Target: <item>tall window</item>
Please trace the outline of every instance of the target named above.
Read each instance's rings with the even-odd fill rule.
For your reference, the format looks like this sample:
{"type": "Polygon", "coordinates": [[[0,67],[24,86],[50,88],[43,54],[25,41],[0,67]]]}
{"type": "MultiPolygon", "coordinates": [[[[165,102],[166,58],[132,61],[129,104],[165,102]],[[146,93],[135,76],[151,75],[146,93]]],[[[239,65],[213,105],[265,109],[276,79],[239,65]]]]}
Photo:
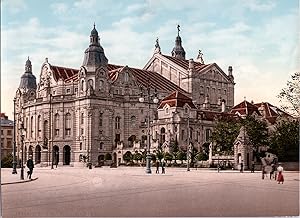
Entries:
{"type": "Polygon", "coordinates": [[[49,138],[49,125],[47,120],[45,120],[44,123],[44,132],[43,137],[44,135],[44,140],[48,140],[49,138]]]}
{"type": "Polygon", "coordinates": [[[210,139],[211,134],[211,130],[210,129],[206,129],[205,132],[205,139],[207,143],[210,139]]]}
{"type": "Polygon", "coordinates": [[[33,120],[33,115],[31,118],[30,125],[31,137],[33,137],[34,132],[34,128],[33,123],[34,125],[33,120]]]}
{"type": "Polygon", "coordinates": [[[99,127],[102,127],[103,125],[103,114],[104,113],[100,112],[99,117],[99,127]]]}
{"type": "Polygon", "coordinates": [[[181,140],[184,140],[184,130],[182,130],[181,136],[181,140]]]}
{"type": "Polygon", "coordinates": [[[115,129],[120,129],[120,120],[121,118],[120,117],[116,117],[115,120],[115,129]]]}
{"type": "Polygon", "coordinates": [[[84,124],[84,113],[82,111],[80,118],[80,123],[83,124],[84,124]]]}
{"type": "Polygon", "coordinates": [[[41,137],[41,115],[39,115],[38,118],[38,124],[37,122],[38,128],[38,137],[41,137]]]}
{"type": "Polygon", "coordinates": [[[71,134],[71,114],[69,113],[67,113],[65,117],[65,132],[66,136],[70,136],[71,134]]]}
{"type": "Polygon", "coordinates": [[[82,80],[81,83],[81,91],[85,90],[84,89],[84,80],[82,80]]]}
{"type": "Polygon", "coordinates": [[[89,78],[88,83],[89,88],[94,89],[93,82],[93,81],[94,80],[90,79],[89,78]]]}
{"type": "Polygon", "coordinates": [[[161,137],[160,142],[163,143],[165,142],[165,128],[161,128],[161,137]]]}
{"type": "Polygon", "coordinates": [[[101,151],[103,148],[103,144],[105,143],[101,142],[100,145],[100,147],[99,147],[101,151]]]}
{"type": "Polygon", "coordinates": [[[55,136],[59,136],[59,115],[57,112],[54,117],[54,122],[55,136]]]}
{"type": "Polygon", "coordinates": [[[80,142],[80,150],[82,150],[82,142],[80,142]]]}

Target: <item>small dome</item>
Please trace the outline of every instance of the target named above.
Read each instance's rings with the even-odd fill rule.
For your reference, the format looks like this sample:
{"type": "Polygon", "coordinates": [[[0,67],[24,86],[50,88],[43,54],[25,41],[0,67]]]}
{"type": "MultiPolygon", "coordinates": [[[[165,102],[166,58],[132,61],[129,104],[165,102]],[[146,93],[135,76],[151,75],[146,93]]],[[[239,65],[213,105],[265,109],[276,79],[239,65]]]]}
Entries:
{"type": "Polygon", "coordinates": [[[95,24],[94,23],[94,27],[92,31],[91,30],[91,35],[96,36],[98,36],[98,32],[95,28],[95,24]]]}
{"type": "Polygon", "coordinates": [[[34,89],[34,91],[37,87],[36,82],[36,78],[32,73],[26,72],[21,76],[21,81],[19,87],[21,89],[34,89]]]}

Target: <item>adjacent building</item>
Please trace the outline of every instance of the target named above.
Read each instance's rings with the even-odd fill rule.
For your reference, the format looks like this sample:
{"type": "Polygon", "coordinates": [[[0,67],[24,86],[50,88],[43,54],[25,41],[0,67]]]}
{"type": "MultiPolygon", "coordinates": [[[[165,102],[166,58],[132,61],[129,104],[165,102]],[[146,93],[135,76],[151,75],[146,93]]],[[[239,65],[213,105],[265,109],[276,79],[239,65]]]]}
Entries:
{"type": "Polygon", "coordinates": [[[0,113],[0,121],[1,139],[1,159],[2,159],[13,152],[13,137],[14,125],[13,121],[9,120],[7,115],[4,114],[6,113],[0,113]]]}

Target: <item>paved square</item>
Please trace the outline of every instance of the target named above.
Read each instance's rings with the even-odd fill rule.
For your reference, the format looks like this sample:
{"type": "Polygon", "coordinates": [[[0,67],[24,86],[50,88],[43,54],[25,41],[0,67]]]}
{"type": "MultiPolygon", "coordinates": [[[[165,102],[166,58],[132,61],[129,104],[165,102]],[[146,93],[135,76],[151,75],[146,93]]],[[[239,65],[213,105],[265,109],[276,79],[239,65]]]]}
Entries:
{"type": "MultiPolygon", "coordinates": [[[[91,170],[84,168],[61,167],[53,170],[46,168],[35,168],[33,176],[39,178],[32,182],[8,185],[2,186],[2,201],[3,217],[36,217],[47,216],[51,217],[86,216],[126,216],[130,217],[153,216],[169,216],[173,217],[192,216],[275,216],[299,216],[299,172],[284,172],[286,182],[282,185],[268,179],[262,180],[260,172],[255,173],[231,171],[222,171],[218,173],[214,170],[201,169],[197,170],[193,169],[189,172],[180,168],[166,168],[166,175],[156,174],[147,175],[144,168],[130,168],[120,167],[116,169],[104,168],[95,168],[91,170]]],[[[6,169],[2,171],[2,178],[7,174],[6,169]]]]}

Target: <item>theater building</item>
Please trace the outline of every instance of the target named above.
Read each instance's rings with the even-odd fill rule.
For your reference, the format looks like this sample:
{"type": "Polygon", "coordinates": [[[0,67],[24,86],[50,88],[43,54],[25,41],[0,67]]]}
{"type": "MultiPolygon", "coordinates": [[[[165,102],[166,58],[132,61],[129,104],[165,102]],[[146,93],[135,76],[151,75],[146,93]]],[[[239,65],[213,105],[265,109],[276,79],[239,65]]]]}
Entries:
{"type": "MultiPolygon", "coordinates": [[[[25,71],[21,77],[20,85],[16,92],[15,110],[16,128],[19,129],[23,126],[25,130],[24,141],[24,147],[25,161],[31,154],[35,163],[41,166],[47,166],[53,162],[59,165],[82,165],[82,161],[86,160],[97,166],[103,160],[118,163],[124,162],[123,155],[127,152],[143,152],[146,148],[148,129],[148,118],[150,131],[151,153],[162,145],[166,150],[175,139],[182,148],[186,150],[188,138],[193,146],[198,149],[208,140],[213,128],[216,116],[224,113],[234,106],[234,79],[230,65],[226,74],[216,63],[205,64],[201,52],[195,60],[191,59],[187,60],[178,29],[174,47],[170,56],[162,53],[157,39],[153,55],[145,65],[143,69],[134,68],[126,65],[116,65],[109,62],[101,45],[98,33],[94,25],[90,35],[90,43],[84,54],[82,64],[76,69],[56,65],[46,58],[40,69],[38,82],[32,70],[32,64],[28,57],[25,66],[25,71]],[[155,97],[159,99],[158,103],[152,102],[155,97]],[[140,101],[140,97],[144,97],[144,102],[140,101]]],[[[20,159],[21,151],[21,134],[18,130],[16,134],[17,148],[17,153],[20,159]]]]}

